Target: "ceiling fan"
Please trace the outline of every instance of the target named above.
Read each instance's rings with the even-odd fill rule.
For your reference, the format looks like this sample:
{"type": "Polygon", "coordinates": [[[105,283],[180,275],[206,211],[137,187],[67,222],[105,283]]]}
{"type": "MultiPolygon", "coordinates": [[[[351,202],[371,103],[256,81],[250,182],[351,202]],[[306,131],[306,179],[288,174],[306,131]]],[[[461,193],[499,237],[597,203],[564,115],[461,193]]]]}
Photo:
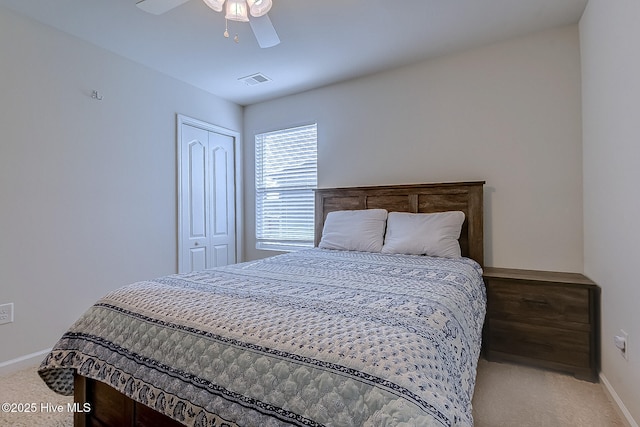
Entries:
{"type": "MultiPolygon", "coordinates": [[[[270,9],[272,4],[272,0],[226,0],[226,19],[241,22],[249,22],[253,32],[261,48],[267,48],[275,46],[281,42],[267,13],[270,9]]],[[[138,0],[136,6],[149,13],[159,15],[164,13],[187,2],[188,0],[138,0]]],[[[225,0],[203,0],[209,7],[218,12],[222,11],[225,0]]],[[[228,37],[228,30],[225,28],[224,36],[228,37]]]]}

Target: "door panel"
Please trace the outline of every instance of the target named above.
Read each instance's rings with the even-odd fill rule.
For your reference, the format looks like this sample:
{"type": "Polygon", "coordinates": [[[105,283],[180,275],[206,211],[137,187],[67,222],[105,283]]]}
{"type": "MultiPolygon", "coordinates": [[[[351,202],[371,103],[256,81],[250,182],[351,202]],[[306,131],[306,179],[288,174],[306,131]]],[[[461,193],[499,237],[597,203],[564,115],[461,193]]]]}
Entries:
{"type": "Polygon", "coordinates": [[[219,146],[212,149],[214,188],[215,188],[213,214],[214,232],[216,236],[229,234],[229,225],[228,220],[229,208],[227,199],[228,195],[227,186],[227,153],[225,149],[219,146]]]}
{"type": "Polygon", "coordinates": [[[214,191],[212,211],[212,220],[213,232],[211,238],[212,247],[216,248],[216,254],[226,249],[226,255],[213,255],[214,266],[223,265],[236,262],[236,235],[235,212],[235,166],[234,146],[235,138],[210,131],[209,136],[209,148],[211,155],[211,165],[212,187],[214,191]]]}
{"type": "Polygon", "coordinates": [[[207,216],[207,212],[206,207],[207,203],[206,180],[205,176],[206,168],[206,147],[201,140],[195,139],[188,144],[188,168],[189,180],[188,197],[189,227],[190,231],[189,235],[190,239],[201,238],[205,238],[207,233],[207,226],[206,222],[207,216]]]}
{"type": "Polygon", "coordinates": [[[228,256],[229,252],[229,245],[215,245],[214,248],[214,259],[215,265],[221,266],[229,264],[229,260],[228,256]]]}
{"type": "Polygon", "coordinates": [[[206,247],[195,247],[190,249],[190,271],[197,271],[202,270],[207,268],[207,254],[206,247]]]}

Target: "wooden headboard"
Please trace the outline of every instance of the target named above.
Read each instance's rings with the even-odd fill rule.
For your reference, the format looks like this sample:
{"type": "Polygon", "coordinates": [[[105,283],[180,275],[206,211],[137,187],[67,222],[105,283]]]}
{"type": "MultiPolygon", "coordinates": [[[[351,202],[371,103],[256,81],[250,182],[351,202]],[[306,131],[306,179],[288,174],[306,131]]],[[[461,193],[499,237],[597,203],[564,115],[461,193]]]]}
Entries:
{"type": "Polygon", "coordinates": [[[463,256],[471,258],[483,266],[483,190],[484,180],[474,182],[461,182],[359,187],[331,188],[317,189],[315,195],[315,247],[321,239],[325,218],[329,212],[340,210],[348,210],[381,208],[391,212],[430,213],[457,210],[465,212],[465,220],[459,240],[463,256]]]}

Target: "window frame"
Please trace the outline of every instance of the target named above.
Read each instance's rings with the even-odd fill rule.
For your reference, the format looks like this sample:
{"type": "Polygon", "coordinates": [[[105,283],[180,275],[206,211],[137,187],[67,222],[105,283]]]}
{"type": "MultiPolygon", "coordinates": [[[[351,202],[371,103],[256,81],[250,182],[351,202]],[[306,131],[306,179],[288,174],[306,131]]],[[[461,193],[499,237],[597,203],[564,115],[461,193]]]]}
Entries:
{"type": "Polygon", "coordinates": [[[315,197],[315,190],[317,186],[318,156],[318,122],[309,122],[254,134],[255,174],[255,228],[256,250],[294,251],[314,247],[315,197]],[[279,154],[274,156],[279,162],[284,162],[283,158],[290,160],[291,149],[286,140],[296,133],[309,133],[316,137],[311,141],[301,140],[301,146],[312,144],[312,148],[306,148],[302,155],[308,159],[312,156],[313,166],[302,164],[289,165],[300,169],[302,181],[301,185],[294,185],[287,173],[282,173],[284,164],[274,164],[276,170],[280,167],[280,173],[267,170],[270,166],[265,164],[265,145],[270,137],[279,137],[280,140],[273,141],[271,149],[279,154]],[[287,220],[278,217],[287,213],[291,202],[305,210],[301,213],[297,212],[287,220]],[[271,200],[271,207],[265,210],[265,200],[268,204],[268,193],[272,194],[276,199],[282,197],[287,200],[276,201],[271,200]],[[276,181],[281,178],[284,185],[269,185],[266,181],[276,181]],[[274,219],[271,226],[265,226],[269,215],[274,219]],[[281,227],[281,231],[276,230],[281,227]]]}

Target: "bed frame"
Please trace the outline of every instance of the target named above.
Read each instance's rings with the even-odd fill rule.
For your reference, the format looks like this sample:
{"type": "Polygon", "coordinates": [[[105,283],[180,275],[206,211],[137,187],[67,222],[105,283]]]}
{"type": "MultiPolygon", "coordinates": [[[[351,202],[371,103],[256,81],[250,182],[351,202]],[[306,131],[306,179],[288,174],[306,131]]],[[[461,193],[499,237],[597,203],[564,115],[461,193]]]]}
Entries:
{"type": "MultiPolygon", "coordinates": [[[[360,187],[317,189],[315,195],[315,245],[319,244],[326,215],[331,211],[361,209],[383,208],[389,211],[420,213],[429,213],[456,210],[465,212],[465,219],[459,241],[461,246],[462,255],[473,259],[483,266],[483,189],[484,181],[466,182],[360,187]]],[[[74,417],[74,426],[79,427],[134,427],[178,427],[182,424],[124,395],[107,385],[76,374],[74,385],[74,400],[79,408],[84,408],[84,403],[89,403],[91,410],[87,412],[75,412],[74,417]]]]}

